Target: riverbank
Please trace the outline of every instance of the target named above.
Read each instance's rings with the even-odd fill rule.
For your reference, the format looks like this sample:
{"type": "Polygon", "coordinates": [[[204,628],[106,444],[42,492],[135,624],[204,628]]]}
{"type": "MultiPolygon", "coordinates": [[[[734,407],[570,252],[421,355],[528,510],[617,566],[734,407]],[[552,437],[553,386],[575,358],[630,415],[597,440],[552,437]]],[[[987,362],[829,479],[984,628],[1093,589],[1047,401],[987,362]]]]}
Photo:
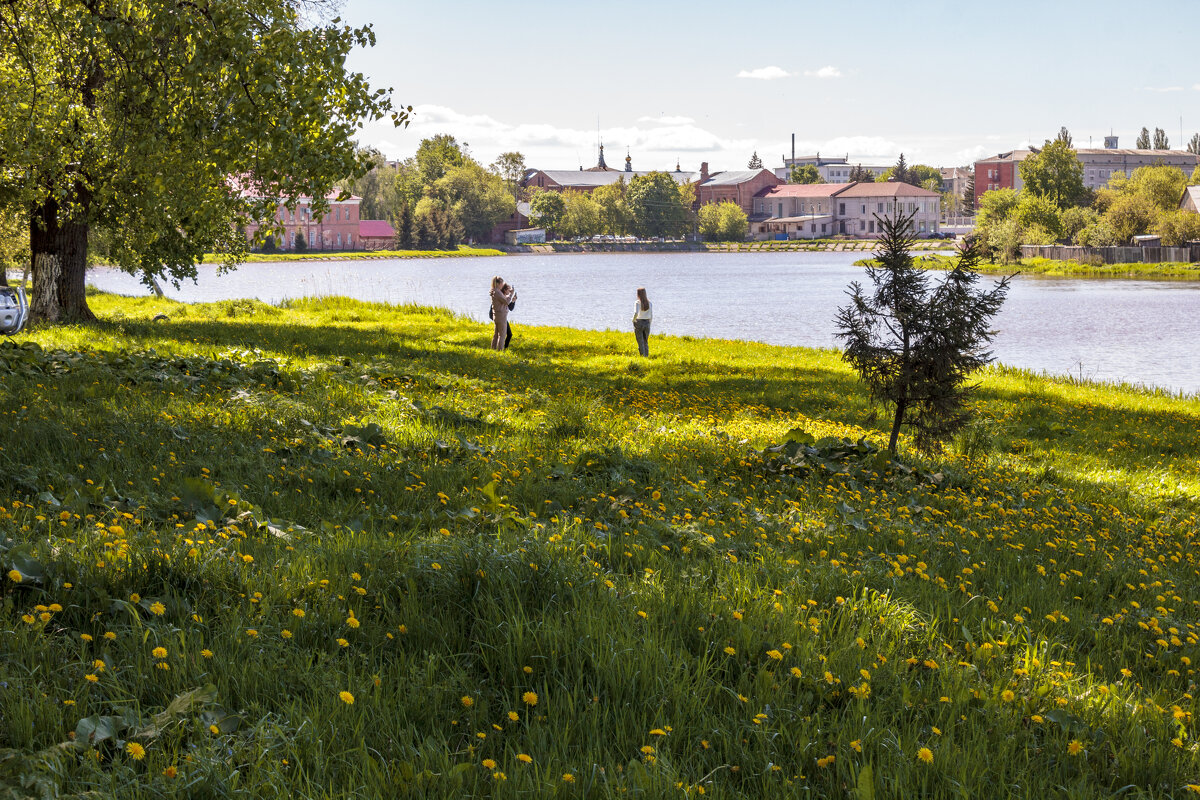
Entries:
{"type": "MultiPolygon", "coordinates": [[[[292,251],[272,253],[253,252],[248,254],[241,263],[261,263],[303,261],[351,261],[393,259],[479,257],[501,256],[506,254],[502,250],[491,247],[478,247],[461,245],[453,250],[380,250],[335,252],[323,251],[292,251]]],[[[220,254],[207,254],[204,259],[204,263],[222,263],[224,257],[220,254]]]]}
{"type": "MultiPolygon", "coordinates": [[[[1200,263],[1133,263],[1097,264],[1036,258],[1023,259],[1007,264],[990,262],[979,265],[978,272],[993,274],[1009,274],[1018,273],[1030,275],[1124,278],[1200,280],[1200,263]]],[[[916,264],[922,268],[933,270],[946,270],[952,267],[956,259],[953,255],[931,254],[918,257],[916,264]]],[[[860,267],[874,263],[874,259],[860,259],[854,263],[860,267]]]]}
{"type": "Polygon", "coordinates": [[[975,421],[942,459],[890,461],[874,449],[883,427],[836,352],[679,337],[651,337],[651,360],[636,358],[632,335],[522,326],[516,349],[488,351],[489,327],[440,310],[324,299],[269,306],[249,300],[196,305],[95,294],[90,299],[101,325],[41,330],[0,345],[0,412],[9,415],[0,471],[0,782],[118,798],[170,794],[200,784],[222,797],[387,795],[418,786],[423,797],[709,795],[728,798],[862,796],[1107,795],[1115,785],[1143,794],[1181,793],[1200,771],[1193,714],[1200,589],[1194,579],[1200,505],[1200,402],[997,369],[982,374],[975,421]],[[791,460],[768,448],[792,437],[806,442],[791,460]]]}
{"type": "MultiPolygon", "coordinates": [[[[746,253],[765,252],[769,253],[792,252],[872,252],[877,246],[875,240],[826,239],[812,240],[726,242],[651,241],[635,242],[554,242],[530,245],[502,246],[507,252],[533,254],[645,252],[746,253]]],[[[953,247],[953,243],[945,240],[921,240],[913,244],[913,249],[918,251],[943,250],[953,247]]]]}

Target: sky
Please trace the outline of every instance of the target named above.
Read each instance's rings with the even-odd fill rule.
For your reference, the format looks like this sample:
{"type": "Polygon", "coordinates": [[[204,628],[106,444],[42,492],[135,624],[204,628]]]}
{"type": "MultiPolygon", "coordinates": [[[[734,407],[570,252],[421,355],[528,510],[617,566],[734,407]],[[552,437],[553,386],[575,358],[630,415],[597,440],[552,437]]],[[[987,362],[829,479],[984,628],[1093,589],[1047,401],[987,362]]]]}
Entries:
{"type": "Polygon", "coordinates": [[[781,166],[795,133],[796,155],[849,155],[852,164],[891,165],[903,151],[908,162],[952,167],[1054,137],[1063,125],[1071,131],[1076,147],[1099,146],[1111,131],[1129,148],[1142,127],[1165,129],[1172,147],[1181,149],[1200,128],[1200,64],[1193,52],[1200,0],[1161,0],[1153,5],[1105,0],[1008,0],[907,0],[841,0],[743,3],[609,0],[602,4],[529,0],[521,2],[344,0],[340,13],[347,24],[373,26],[377,46],[351,54],[347,67],[365,74],[376,88],[391,88],[395,105],[415,107],[408,129],[382,121],[365,126],[358,139],[392,158],[410,157],[423,137],[451,134],[486,166],[501,152],[520,151],[529,167],[570,170],[594,165],[600,140],[609,166],[620,167],[628,150],[634,169],[696,169],[706,160],[711,170],[744,169],[754,151],[768,167],[781,166]]]}

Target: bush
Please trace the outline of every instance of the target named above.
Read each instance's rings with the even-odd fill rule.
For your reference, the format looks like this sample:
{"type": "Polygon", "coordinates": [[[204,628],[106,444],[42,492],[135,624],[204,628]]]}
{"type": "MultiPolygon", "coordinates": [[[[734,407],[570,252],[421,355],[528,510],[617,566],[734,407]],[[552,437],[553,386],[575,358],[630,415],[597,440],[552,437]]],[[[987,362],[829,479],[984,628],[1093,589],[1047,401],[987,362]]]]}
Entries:
{"type": "Polygon", "coordinates": [[[699,227],[702,237],[707,241],[744,241],[748,232],[748,219],[746,214],[737,204],[727,201],[714,204],[706,204],[699,210],[699,227]]]}

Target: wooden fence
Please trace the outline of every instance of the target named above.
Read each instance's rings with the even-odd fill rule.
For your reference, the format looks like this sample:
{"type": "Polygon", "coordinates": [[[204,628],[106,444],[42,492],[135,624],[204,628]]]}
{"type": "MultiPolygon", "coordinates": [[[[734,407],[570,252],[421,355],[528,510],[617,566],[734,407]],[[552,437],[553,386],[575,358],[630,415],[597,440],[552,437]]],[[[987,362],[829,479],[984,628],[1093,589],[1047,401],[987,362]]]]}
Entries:
{"type": "Polygon", "coordinates": [[[1126,263],[1193,263],[1200,262],[1200,243],[1184,247],[1090,247],[1051,245],[1047,246],[1029,245],[1021,245],[1022,258],[1044,258],[1056,260],[1070,260],[1082,263],[1086,263],[1097,260],[1105,264],[1126,263]]]}

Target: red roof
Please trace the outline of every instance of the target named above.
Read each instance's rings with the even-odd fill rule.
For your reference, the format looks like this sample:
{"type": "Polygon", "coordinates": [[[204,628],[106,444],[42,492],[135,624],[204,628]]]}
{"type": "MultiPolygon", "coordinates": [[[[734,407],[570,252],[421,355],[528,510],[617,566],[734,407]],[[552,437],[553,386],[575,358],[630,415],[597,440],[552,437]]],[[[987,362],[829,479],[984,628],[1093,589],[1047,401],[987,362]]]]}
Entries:
{"type": "Polygon", "coordinates": [[[834,195],[840,190],[845,188],[848,184],[785,184],[773,186],[760,191],[754,196],[758,197],[826,197],[834,195]]]}
{"type": "Polygon", "coordinates": [[[393,227],[387,220],[359,220],[359,234],[360,238],[392,238],[395,234],[393,227]]]}

